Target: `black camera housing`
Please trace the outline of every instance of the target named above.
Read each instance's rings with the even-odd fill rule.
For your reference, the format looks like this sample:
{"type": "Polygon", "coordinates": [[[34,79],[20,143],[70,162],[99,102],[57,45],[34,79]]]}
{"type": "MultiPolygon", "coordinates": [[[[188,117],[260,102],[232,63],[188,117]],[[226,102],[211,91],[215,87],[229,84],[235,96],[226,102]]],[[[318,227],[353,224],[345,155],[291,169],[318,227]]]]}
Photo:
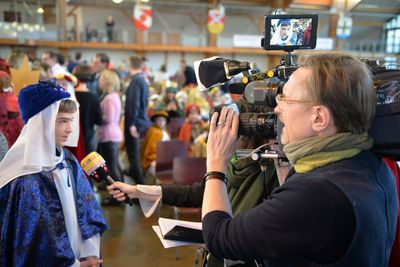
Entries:
{"type": "Polygon", "coordinates": [[[280,15],[269,15],[265,16],[265,34],[263,39],[262,37],[261,46],[266,50],[281,50],[289,52],[299,49],[314,49],[316,45],[317,36],[318,18],[317,14],[284,14],[280,15]],[[290,22],[291,28],[290,30],[294,29],[299,31],[297,35],[302,34],[302,36],[297,36],[295,43],[276,44],[273,40],[274,36],[274,28],[277,27],[278,23],[284,23],[286,22],[290,22]],[[304,32],[306,32],[309,25],[311,26],[310,34],[307,34],[307,42],[299,42],[303,40],[301,38],[304,40],[304,32]]]}

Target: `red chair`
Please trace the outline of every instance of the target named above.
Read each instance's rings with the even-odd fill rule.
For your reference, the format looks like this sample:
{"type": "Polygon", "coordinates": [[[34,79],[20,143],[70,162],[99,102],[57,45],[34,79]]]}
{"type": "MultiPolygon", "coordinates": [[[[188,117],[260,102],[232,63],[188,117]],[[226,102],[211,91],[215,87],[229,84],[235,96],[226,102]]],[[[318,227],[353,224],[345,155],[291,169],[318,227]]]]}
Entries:
{"type": "MultiPolygon", "coordinates": [[[[173,159],[173,180],[174,184],[185,185],[191,185],[198,182],[202,182],[203,177],[206,172],[206,158],[194,158],[182,157],[178,157],[173,159]]],[[[196,216],[197,221],[201,221],[201,208],[174,207],[174,218],[178,219],[181,214],[196,216]]],[[[201,257],[203,250],[202,248],[197,248],[195,254],[195,262],[194,266],[198,266],[199,260],[201,257]]],[[[176,250],[176,259],[180,258],[179,247],[176,250]]]]}
{"type": "MultiPolygon", "coordinates": [[[[394,243],[392,249],[389,261],[389,267],[396,267],[400,266],[400,211],[398,214],[397,220],[396,235],[394,243]]],[[[392,171],[395,178],[396,183],[396,187],[398,194],[398,204],[400,208],[400,189],[399,184],[400,174],[400,170],[399,166],[396,161],[391,160],[387,158],[384,158],[384,160],[388,166],[392,171]]]]}
{"type": "Polygon", "coordinates": [[[172,184],[173,182],[172,176],[173,162],[174,158],[179,157],[188,157],[188,144],[184,141],[174,139],[174,140],[158,142],[156,148],[156,161],[155,176],[159,179],[161,184],[172,184]]]}
{"type": "MultiPolygon", "coordinates": [[[[174,184],[185,185],[191,185],[195,183],[201,183],[204,175],[206,172],[206,158],[185,158],[179,157],[174,159],[173,164],[173,180],[174,184]]],[[[197,220],[201,222],[201,208],[190,208],[174,207],[174,215],[175,219],[179,219],[179,214],[194,214],[197,220]]]]}

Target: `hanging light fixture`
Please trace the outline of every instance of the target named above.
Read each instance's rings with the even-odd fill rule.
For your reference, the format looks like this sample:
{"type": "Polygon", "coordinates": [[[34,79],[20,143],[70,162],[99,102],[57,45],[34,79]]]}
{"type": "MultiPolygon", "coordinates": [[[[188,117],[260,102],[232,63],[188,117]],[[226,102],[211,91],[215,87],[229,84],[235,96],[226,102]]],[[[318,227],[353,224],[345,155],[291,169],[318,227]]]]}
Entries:
{"type": "Polygon", "coordinates": [[[119,4],[124,1],[122,0],[112,0],[114,3],[119,4]]]}
{"type": "Polygon", "coordinates": [[[37,13],[42,14],[44,13],[44,9],[42,7],[38,7],[40,8],[37,8],[37,13]]]}

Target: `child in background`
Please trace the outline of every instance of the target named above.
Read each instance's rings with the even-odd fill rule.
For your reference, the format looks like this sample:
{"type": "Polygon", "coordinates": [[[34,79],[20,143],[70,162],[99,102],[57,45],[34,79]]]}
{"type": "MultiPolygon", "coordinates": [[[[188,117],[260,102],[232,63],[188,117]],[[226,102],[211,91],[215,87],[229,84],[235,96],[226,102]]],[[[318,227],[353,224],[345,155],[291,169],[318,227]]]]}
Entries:
{"type": "Polygon", "coordinates": [[[170,136],[166,129],[166,125],[167,125],[169,121],[169,117],[167,112],[163,111],[155,112],[151,118],[153,124],[147,131],[144,140],[141,152],[141,164],[143,172],[147,172],[151,175],[155,176],[156,144],[161,141],[166,141],[170,140],[170,136]]]}
{"type": "Polygon", "coordinates": [[[204,123],[201,118],[200,108],[198,105],[192,104],[186,107],[185,111],[186,119],[180,130],[179,137],[180,140],[186,141],[189,145],[189,156],[192,156],[192,154],[194,147],[194,143],[195,141],[200,135],[203,131],[203,127],[204,123]]]}

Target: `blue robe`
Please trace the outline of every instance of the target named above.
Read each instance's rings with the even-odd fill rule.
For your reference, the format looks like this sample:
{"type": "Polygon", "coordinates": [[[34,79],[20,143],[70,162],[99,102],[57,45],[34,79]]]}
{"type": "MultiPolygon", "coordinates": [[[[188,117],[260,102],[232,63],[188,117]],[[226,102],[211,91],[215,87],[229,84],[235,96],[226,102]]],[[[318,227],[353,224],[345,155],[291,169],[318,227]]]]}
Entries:
{"type": "MultiPolygon", "coordinates": [[[[52,172],[47,171],[19,177],[0,189],[0,267],[19,266],[71,266],[76,261],[73,252],[70,246],[60,199],[58,195],[52,172]]],[[[64,149],[64,153],[68,168],[72,174],[75,196],[78,223],[83,241],[97,234],[101,234],[107,229],[107,225],[90,185],[78,162],[71,152],[64,149]]]]}

